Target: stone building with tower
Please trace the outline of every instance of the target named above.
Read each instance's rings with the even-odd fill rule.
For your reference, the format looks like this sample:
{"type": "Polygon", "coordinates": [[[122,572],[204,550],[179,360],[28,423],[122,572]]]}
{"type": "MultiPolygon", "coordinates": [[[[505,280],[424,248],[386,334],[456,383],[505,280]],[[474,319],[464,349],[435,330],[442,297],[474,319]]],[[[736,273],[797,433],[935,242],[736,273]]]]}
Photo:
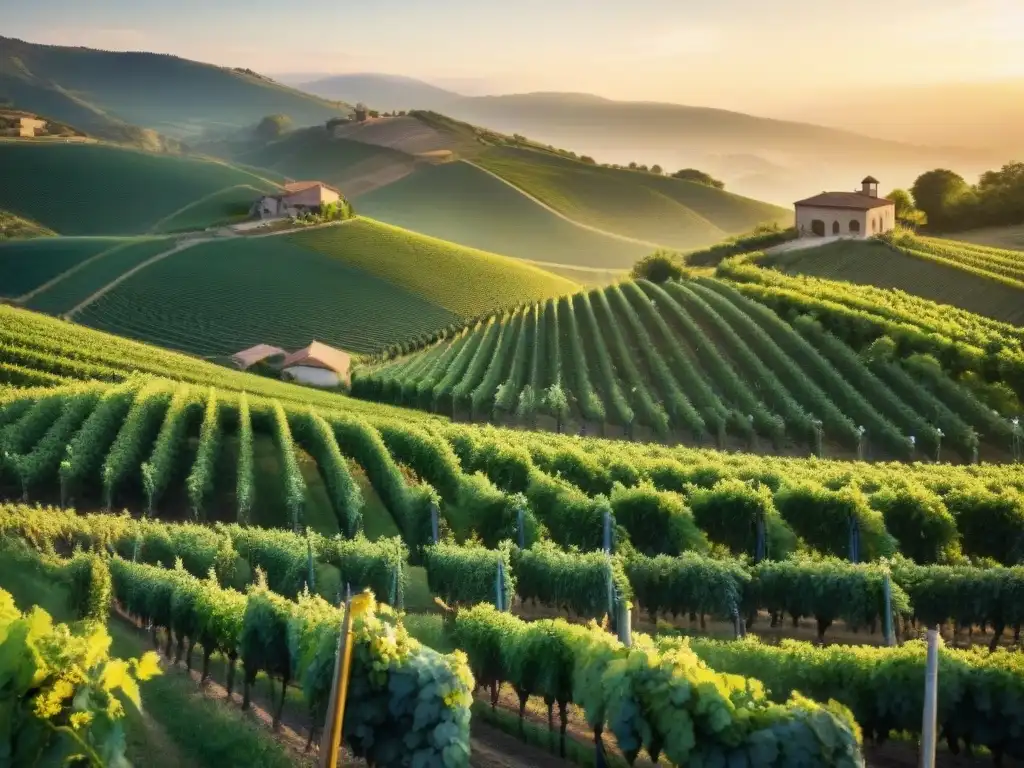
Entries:
{"type": "Polygon", "coordinates": [[[795,203],[796,228],[800,237],[823,237],[838,236],[850,238],[865,238],[891,231],[896,225],[895,202],[878,196],[878,179],[868,176],[862,181],[860,190],[851,192],[825,192],[795,203]]]}

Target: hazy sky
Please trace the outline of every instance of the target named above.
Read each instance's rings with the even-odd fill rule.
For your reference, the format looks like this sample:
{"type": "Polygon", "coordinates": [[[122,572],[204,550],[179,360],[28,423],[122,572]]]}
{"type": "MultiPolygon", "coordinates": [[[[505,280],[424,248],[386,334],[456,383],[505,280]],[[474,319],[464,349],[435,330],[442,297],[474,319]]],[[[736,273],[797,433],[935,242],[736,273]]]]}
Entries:
{"type": "Polygon", "coordinates": [[[303,0],[293,3],[271,0],[0,0],[1,34],[31,41],[112,49],[167,52],[224,65],[245,66],[267,73],[375,71],[409,75],[480,92],[516,92],[535,90],[587,91],[615,98],[665,101],[751,109],[787,101],[806,101],[808,94],[907,84],[1024,77],[1024,0],[700,0],[364,0],[303,0]]]}

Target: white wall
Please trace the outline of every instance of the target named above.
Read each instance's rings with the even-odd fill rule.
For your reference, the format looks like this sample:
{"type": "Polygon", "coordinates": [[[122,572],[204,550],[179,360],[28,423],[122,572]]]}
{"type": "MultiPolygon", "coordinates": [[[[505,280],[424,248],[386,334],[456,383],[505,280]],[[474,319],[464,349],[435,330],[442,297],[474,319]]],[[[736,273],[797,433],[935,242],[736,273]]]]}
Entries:
{"type": "Polygon", "coordinates": [[[320,387],[330,388],[339,386],[340,382],[338,374],[333,371],[317,367],[295,365],[282,370],[282,376],[304,384],[320,387]]]}
{"type": "Polygon", "coordinates": [[[836,234],[844,236],[857,235],[864,235],[866,220],[865,211],[833,208],[798,206],[796,210],[796,227],[801,236],[813,236],[812,223],[815,219],[823,221],[825,225],[824,236],[832,236],[836,234]],[[851,232],[850,225],[851,220],[860,223],[860,233],[851,232]],[[834,233],[833,224],[839,223],[839,231],[834,233]]]}
{"type": "Polygon", "coordinates": [[[823,221],[825,225],[824,236],[840,235],[847,237],[852,235],[866,237],[890,231],[895,227],[895,209],[894,204],[865,211],[858,210],[818,207],[798,206],[796,210],[796,227],[801,236],[813,236],[812,223],[815,219],[823,221]],[[860,224],[860,233],[851,232],[850,224],[853,220],[860,224]],[[840,231],[835,232],[832,225],[838,222],[840,231]]]}

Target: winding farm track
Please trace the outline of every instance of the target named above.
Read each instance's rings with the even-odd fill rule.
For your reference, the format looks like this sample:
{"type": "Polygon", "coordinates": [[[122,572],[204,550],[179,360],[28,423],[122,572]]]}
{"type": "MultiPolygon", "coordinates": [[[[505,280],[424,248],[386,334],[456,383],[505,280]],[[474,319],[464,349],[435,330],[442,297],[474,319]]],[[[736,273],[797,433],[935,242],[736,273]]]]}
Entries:
{"type": "Polygon", "coordinates": [[[96,261],[110,254],[140,242],[141,238],[136,240],[130,240],[100,252],[82,261],[28,292],[14,299],[18,304],[24,304],[63,280],[96,261]]]}
{"type": "Polygon", "coordinates": [[[471,161],[463,159],[459,161],[467,164],[499,181],[559,218],[579,228],[613,239],[654,249],[664,249],[669,248],[662,244],[618,234],[579,222],[567,216],[513,183],[493,172],[471,161]]]}

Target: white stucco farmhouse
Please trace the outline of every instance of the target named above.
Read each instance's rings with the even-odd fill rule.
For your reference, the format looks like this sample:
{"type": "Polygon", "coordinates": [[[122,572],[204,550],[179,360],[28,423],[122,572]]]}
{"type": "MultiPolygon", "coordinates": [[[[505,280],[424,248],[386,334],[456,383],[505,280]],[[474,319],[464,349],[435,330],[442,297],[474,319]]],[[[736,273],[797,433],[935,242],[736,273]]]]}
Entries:
{"type": "Polygon", "coordinates": [[[895,202],[878,196],[878,181],[869,175],[862,182],[862,190],[851,192],[825,192],[795,203],[796,227],[800,237],[815,237],[838,236],[858,238],[866,238],[892,230],[896,224],[895,202]]]}

